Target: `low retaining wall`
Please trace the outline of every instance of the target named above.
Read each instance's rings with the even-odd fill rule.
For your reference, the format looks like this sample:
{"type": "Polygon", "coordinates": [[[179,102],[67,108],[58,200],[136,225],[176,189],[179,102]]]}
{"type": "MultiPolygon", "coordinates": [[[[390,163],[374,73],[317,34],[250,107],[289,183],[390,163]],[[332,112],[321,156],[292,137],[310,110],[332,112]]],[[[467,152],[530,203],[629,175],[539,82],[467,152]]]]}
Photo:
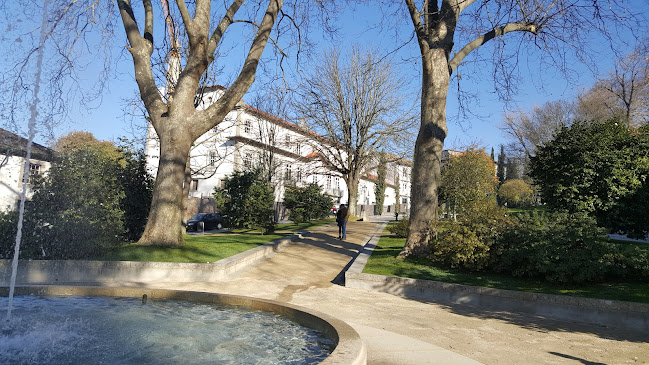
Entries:
{"type": "MultiPolygon", "coordinates": [[[[214,281],[223,280],[275,254],[300,237],[299,233],[238,254],[214,263],[199,264],[195,263],[138,262],[130,261],[89,261],[67,260],[19,260],[18,274],[16,280],[17,284],[49,284],[76,283],[129,282],[171,282],[214,281]]],[[[9,285],[11,274],[11,260],[0,260],[0,284],[9,285]]]]}
{"type": "MultiPolygon", "coordinates": [[[[364,365],[367,361],[367,353],[366,348],[358,333],[351,326],[340,320],[319,312],[285,303],[274,301],[241,296],[211,293],[156,289],[110,288],[71,286],[73,287],[57,286],[50,286],[44,287],[31,286],[27,287],[16,287],[15,295],[77,296],[93,296],[141,298],[145,294],[148,300],[179,300],[203,303],[245,307],[250,309],[271,312],[291,319],[303,326],[319,330],[337,345],[333,351],[321,364],[336,365],[364,365]]],[[[7,296],[9,291],[7,287],[0,287],[0,296],[7,296]]]]}
{"type": "Polygon", "coordinates": [[[554,319],[583,322],[602,326],[631,329],[649,332],[649,304],[611,300],[606,300],[557,295],[524,292],[472,286],[416,279],[369,274],[362,273],[363,268],[374,249],[380,237],[376,236],[367,243],[345,275],[345,286],[349,287],[383,292],[405,297],[444,303],[469,305],[489,310],[529,314],[554,319]]]}

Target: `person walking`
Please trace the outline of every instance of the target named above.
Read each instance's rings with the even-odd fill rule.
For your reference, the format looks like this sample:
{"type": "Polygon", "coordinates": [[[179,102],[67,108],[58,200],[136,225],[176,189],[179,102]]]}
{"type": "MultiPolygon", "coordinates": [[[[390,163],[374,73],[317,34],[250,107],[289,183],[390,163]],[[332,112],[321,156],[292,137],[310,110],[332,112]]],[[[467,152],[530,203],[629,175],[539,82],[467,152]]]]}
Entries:
{"type": "Polygon", "coordinates": [[[342,203],[336,213],[336,221],[338,225],[339,230],[339,234],[338,239],[346,240],[346,226],[348,219],[348,211],[347,207],[343,204],[342,203]]]}

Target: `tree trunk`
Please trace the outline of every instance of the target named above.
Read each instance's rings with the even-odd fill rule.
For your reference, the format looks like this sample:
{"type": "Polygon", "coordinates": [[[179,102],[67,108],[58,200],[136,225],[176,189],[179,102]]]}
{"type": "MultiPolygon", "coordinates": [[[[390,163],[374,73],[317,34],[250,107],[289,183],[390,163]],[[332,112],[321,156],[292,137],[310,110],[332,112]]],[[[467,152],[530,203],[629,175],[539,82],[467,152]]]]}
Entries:
{"type": "Polygon", "coordinates": [[[193,140],[187,131],[177,128],[168,127],[159,132],[161,154],[149,216],[144,232],[137,244],[144,245],[178,246],[184,244],[183,235],[183,185],[187,158],[193,140]]]}
{"type": "Polygon", "coordinates": [[[348,208],[349,216],[357,216],[358,190],[358,178],[350,176],[346,182],[348,189],[348,208]]]}
{"type": "Polygon", "coordinates": [[[450,74],[445,49],[437,48],[422,52],[422,70],[423,68],[421,107],[421,124],[415,147],[412,175],[412,201],[408,236],[406,244],[398,257],[402,258],[412,255],[423,255],[428,252],[428,244],[434,234],[434,226],[438,217],[438,186],[441,179],[441,160],[444,140],[447,134],[446,121],[446,100],[450,78],[450,74]]]}

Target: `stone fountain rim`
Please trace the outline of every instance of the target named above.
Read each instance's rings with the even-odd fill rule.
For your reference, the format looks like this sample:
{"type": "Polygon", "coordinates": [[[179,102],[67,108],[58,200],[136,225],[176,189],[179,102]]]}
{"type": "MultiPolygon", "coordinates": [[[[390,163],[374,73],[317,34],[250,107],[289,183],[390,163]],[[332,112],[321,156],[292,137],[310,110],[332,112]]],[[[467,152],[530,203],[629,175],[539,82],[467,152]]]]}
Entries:
{"type": "MultiPolygon", "coordinates": [[[[93,296],[131,298],[140,299],[146,294],[148,300],[168,300],[189,301],[207,304],[218,304],[230,306],[241,307],[273,313],[289,318],[304,326],[322,331],[326,337],[335,343],[335,347],[331,354],[321,363],[326,365],[341,364],[366,364],[367,354],[365,346],[358,333],[347,323],[323,313],[286,303],[270,300],[237,295],[168,289],[132,288],[110,287],[75,286],[23,285],[15,287],[15,295],[72,296],[93,296]]],[[[9,286],[1,286],[0,291],[1,296],[8,296],[9,286]]]]}

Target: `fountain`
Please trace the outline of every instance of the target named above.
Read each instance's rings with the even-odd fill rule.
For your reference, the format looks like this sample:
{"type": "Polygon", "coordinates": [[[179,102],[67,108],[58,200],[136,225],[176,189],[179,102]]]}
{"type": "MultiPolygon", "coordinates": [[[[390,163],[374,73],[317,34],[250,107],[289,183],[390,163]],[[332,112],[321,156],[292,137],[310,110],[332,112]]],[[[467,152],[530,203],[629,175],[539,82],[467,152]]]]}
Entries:
{"type": "MultiPolygon", "coordinates": [[[[0,328],[0,363],[113,363],[164,364],[170,363],[199,364],[210,362],[229,363],[309,364],[321,362],[325,364],[364,364],[366,355],[364,346],[357,333],[345,323],[320,313],[277,302],[240,296],[171,290],[69,286],[20,286],[15,289],[15,318],[0,328]]],[[[0,289],[0,295],[7,296],[8,288],[4,287],[0,289]]],[[[0,304],[8,299],[0,297],[0,304]]]]}
{"type": "MultiPolygon", "coordinates": [[[[305,364],[320,362],[324,364],[366,364],[366,350],[358,334],[345,322],[301,308],[272,301],[229,295],[169,290],[71,286],[16,286],[29,164],[38,115],[39,91],[45,43],[48,35],[48,0],[43,0],[40,42],[37,51],[33,97],[30,107],[29,130],[14,256],[8,286],[0,288],[0,307],[7,307],[7,320],[0,324],[0,363],[24,364],[41,363],[73,364],[82,363],[154,364],[231,363],[305,364]],[[253,333],[252,325],[263,330],[253,333]]],[[[62,277],[58,273],[48,273],[57,280],[62,277]]]]}

